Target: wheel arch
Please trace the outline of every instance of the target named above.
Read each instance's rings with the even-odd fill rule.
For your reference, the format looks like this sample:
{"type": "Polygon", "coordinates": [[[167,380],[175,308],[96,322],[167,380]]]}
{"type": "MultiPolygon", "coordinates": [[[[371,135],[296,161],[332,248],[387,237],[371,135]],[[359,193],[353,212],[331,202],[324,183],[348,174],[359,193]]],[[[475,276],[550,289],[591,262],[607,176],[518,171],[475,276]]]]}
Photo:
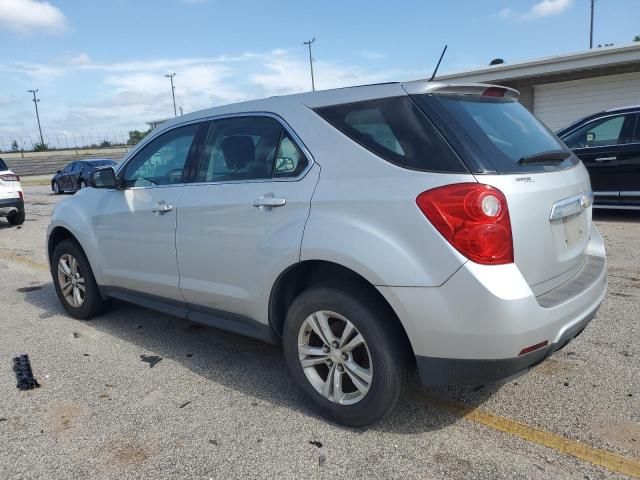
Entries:
{"type": "Polygon", "coordinates": [[[270,328],[281,338],[285,319],[288,308],[296,297],[305,290],[315,285],[338,285],[350,282],[366,289],[379,303],[381,307],[387,310],[396,325],[400,329],[408,347],[413,355],[413,350],[406,330],[397,314],[385,297],[371,282],[358,273],[340,264],[324,260],[305,260],[292,265],[280,274],[273,285],[269,299],[268,315],[270,328]]]}

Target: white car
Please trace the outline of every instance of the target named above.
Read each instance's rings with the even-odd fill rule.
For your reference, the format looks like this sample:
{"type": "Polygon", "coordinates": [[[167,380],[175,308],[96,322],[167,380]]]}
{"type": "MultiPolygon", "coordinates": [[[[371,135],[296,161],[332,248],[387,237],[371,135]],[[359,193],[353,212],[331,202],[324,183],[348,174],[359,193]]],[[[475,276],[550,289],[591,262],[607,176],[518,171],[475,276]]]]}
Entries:
{"type": "Polygon", "coordinates": [[[0,160],[0,217],[6,217],[8,221],[11,225],[21,225],[25,222],[24,196],[19,176],[13,173],[7,166],[1,158],[0,160]]]}
{"type": "Polygon", "coordinates": [[[417,367],[423,385],[482,384],[505,380],[539,363],[579,334],[595,315],[606,291],[606,263],[603,240],[592,222],[592,195],[587,170],[568,148],[517,101],[517,91],[491,85],[415,82],[366,86],[270,98],[191,113],[167,122],[152,132],[116,166],[94,170],[88,187],[57,203],[48,231],[48,252],[55,289],[64,308],[75,318],[89,318],[106,310],[112,297],[282,345],[288,370],[319,413],[339,423],[362,426],[377,421],[395,407],[417,367]]]}

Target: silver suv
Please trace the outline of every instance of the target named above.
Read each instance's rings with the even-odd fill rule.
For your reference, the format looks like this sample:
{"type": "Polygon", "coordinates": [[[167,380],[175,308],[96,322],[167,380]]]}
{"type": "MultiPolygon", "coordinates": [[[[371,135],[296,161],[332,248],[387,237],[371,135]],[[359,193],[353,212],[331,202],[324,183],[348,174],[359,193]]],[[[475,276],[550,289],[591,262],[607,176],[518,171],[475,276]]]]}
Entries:
{"type": "Polygon", "coordinates": [[[517,91],[497,86],[414,82],[366,86],[279,97],[214,108],[176,118],[150,133],[117,167],[94,171],[90,186],[56,205],[48,231],[48,255],[59,301],[73,317],[87,319],[104,311],[114,297],[201,323],[283,345],[285,361],[293,378],[322,416],[347,425],[368,425],[394,409],[417,369],[424,385],[485,384],[514,376],[539,363],[577,335],[594,316],[606,291],[606,265],[603,240],[591,222],[592,193],[586,168],[554,135],[517,102],[517,91]]]}

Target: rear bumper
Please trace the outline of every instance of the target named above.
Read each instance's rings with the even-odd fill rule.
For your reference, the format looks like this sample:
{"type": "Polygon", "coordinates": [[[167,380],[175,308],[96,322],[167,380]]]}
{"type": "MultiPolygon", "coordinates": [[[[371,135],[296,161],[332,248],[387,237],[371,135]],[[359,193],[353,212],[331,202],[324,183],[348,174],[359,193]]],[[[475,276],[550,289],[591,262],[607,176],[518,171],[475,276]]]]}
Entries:
{"type": "Polygon", "coordinates": [[[11,198],[7,199],[0,199],[0,216],[5,216],[10,215],[18,211],[24,211],[24,203],[23,199],[19,198],[11,198]]]}
{"type": "Polygon", "coordinates": [[[516,357],[503,359],[465,359],[437,358],[421,356],[416,356],[416,361],[420,377],[421,383],[426,386],[467,385],[482,385],[500,382],[525,374],[529,369],[545,360],[556,351],[562,348],[581,333],[597,312],[597,308],[584,318],[563,333],[558,342],[536,350],[528,354],[516,357]]]}
{"type": "Polygon", "coordinates": [[[586,253],[585,263],[575,276],[552,291],[536,297],[515,264],[496,266],[483,266],[468,261],[442,286],[433,288],[397,287],[378,287],[398,315],[408,335],[416,358],[422,381],[426,385],[481,384],[496,382],[519,373],[542,361],[577,335],[595,315],[606,293],[606,262],[602,238],[594,226],[586,253]],[[547,341],[547,346],[520,357],[522,349],[547,341]]]}

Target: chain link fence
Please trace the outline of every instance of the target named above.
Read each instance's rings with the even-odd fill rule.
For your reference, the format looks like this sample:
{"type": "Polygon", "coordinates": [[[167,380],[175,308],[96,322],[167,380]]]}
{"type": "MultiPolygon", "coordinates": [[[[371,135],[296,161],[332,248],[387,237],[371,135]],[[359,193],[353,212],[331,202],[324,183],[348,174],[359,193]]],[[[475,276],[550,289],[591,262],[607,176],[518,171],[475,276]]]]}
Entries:
{"type": "Polygon", "coordinates": [[[101,148],[130,145],[137,142],[138,139],[131,141],[129,133],[124,131],[84,131],[80,132],[66,132],[54,134],[43,134],[44,148],[41,144],[39,133],[25,136],[0,136],[0,152],[6,153],[11,152],[19,152],[53,150],[85,149],[86,148],[101,148]]]}

